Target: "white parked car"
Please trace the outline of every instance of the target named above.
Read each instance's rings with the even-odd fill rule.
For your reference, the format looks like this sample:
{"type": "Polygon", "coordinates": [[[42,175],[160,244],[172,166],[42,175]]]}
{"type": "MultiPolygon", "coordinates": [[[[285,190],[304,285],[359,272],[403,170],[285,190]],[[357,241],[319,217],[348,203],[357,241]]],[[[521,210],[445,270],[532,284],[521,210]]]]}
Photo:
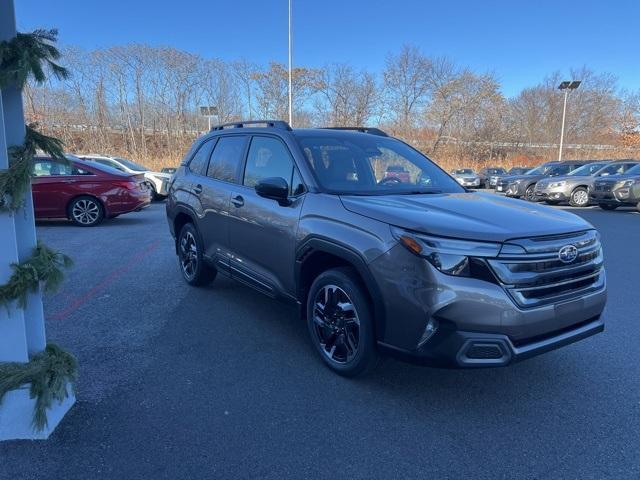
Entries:
{"type": "Polygon", "coordinates": [[[158,199],[165,198],[167,195],[168,183],[172,175],[168,173],[159,172],[155,172],[141,165],[129,160],[119,157],[95,154],[76,155],[85,160],[103,164],[121,171],[134,174],[138,174],[143,173],[148,187],[151,189],[153,198],[158,199]]]}
{"type": "Polygon", "coordinates": [[[464,169],[457,169],[452,171],[451,174],[458,182],[460,184],[466,187],[474,187],[479,188],[481,184],[481,180],[479,175],[475,171],[471,169],[466,168],[464,169]]]}

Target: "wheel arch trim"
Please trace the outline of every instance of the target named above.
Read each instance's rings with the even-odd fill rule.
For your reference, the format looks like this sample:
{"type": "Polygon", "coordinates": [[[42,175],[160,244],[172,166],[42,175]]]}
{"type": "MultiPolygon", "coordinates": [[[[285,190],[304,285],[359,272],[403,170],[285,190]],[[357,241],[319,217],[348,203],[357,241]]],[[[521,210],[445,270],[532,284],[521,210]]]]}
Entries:
{"type": "Polygon", "coordinates": [[[373,304],[375,331],[377,339],[384,338],[385,325],[386,321],[385,312],[385,308],[380,289],[369,269],[366,260],[356,251],[347,245],[318,236],[314,236],[307,239],[296,249],[295,262],[295,268],[296,296],[297,300],[303,304],[302,310],[305,311],[306,305],[304,302],[306,295],[301,279],[304,260],[315,252],[320,252],[335,256],[351,264],[356,270],[368,291],[373,304]]]}

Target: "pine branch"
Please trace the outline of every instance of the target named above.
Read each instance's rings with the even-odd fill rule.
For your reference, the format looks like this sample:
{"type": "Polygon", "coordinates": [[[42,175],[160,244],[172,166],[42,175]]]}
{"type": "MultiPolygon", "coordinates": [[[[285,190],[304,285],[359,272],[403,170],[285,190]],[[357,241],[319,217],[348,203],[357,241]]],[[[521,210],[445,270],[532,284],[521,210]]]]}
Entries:
{"type": "Polygon", "coordinates": [[[30,76],[39,84],[43,84],[46,79],[45,69],[48,69],[58,80],[68,78],[69,70],[55,62],[61,57],[59,50],[53,45],[57,40],[58,31],[54,29],[49,30],[39,29],[29,33],[19,33],[9,41],[0,42],[0,90],[12,84],[19,89],[23,88],[30,76]]]}

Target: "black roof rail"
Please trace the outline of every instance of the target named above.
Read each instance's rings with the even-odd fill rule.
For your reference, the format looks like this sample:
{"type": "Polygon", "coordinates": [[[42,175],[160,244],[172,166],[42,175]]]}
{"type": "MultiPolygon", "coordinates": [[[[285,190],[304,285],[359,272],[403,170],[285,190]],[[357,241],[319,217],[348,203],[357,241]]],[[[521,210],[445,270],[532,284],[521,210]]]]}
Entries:
{"type": "Polygon", "coordinates": [[[381,129],[373,127],[323,127],[324,129],[343,130],[357,131],[359,132],[366,133],[374,135],[388,137],[389,135],[381,129]]]}
{"type": "Polygon", "coordinates": [[[232,122],[214,126],[211,129],[211,131],[217,131],[232,128],[243,128],[250,125],[263,125],[268,128],[276,128],[284,130],[292,130],[288,123],[286,121],[278,120],[253,120],[249,121],[244,121],[232,122]]]}

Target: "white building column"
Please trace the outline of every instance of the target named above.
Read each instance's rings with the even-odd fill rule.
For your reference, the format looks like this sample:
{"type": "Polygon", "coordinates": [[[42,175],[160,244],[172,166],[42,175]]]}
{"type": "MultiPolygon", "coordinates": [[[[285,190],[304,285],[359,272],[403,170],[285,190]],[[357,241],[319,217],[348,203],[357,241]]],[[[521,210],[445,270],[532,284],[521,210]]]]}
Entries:
{"type": "MultiPolygon", "coordinates": [[[[29,356],[44,350],[46,343],[41,292],[29,293],[26,309],[20,309],[15,302],[8,310],[0,306],[0,362],[28,362],[29,356]]],[[[29,188],[23,207],[16,212],[0,213],[0,284],[6,284],[12,273],[11,264],[23,261],[30,257],[36,244],[36,238],[32,196],[29,188]]],[[[7,393],[0,406],[0,440],[16,438],[46,438],[75,401],[72,396],[60,405],[55,404],[49,413],[49,429],[42,432],[35,432],[31,425],[34,404],[35,400],[29,398],[28,385],[27,387],[7,393]]],[[[7,146],[20,146],[24,143],[25,126],[21,91],[11,85],[1,91],[0,102],[0,171],[8,168],[7,146]]],[[[9,40],[16,35],[15,16],[13,0],[0,0],[0,41],[9,40]]]]}

